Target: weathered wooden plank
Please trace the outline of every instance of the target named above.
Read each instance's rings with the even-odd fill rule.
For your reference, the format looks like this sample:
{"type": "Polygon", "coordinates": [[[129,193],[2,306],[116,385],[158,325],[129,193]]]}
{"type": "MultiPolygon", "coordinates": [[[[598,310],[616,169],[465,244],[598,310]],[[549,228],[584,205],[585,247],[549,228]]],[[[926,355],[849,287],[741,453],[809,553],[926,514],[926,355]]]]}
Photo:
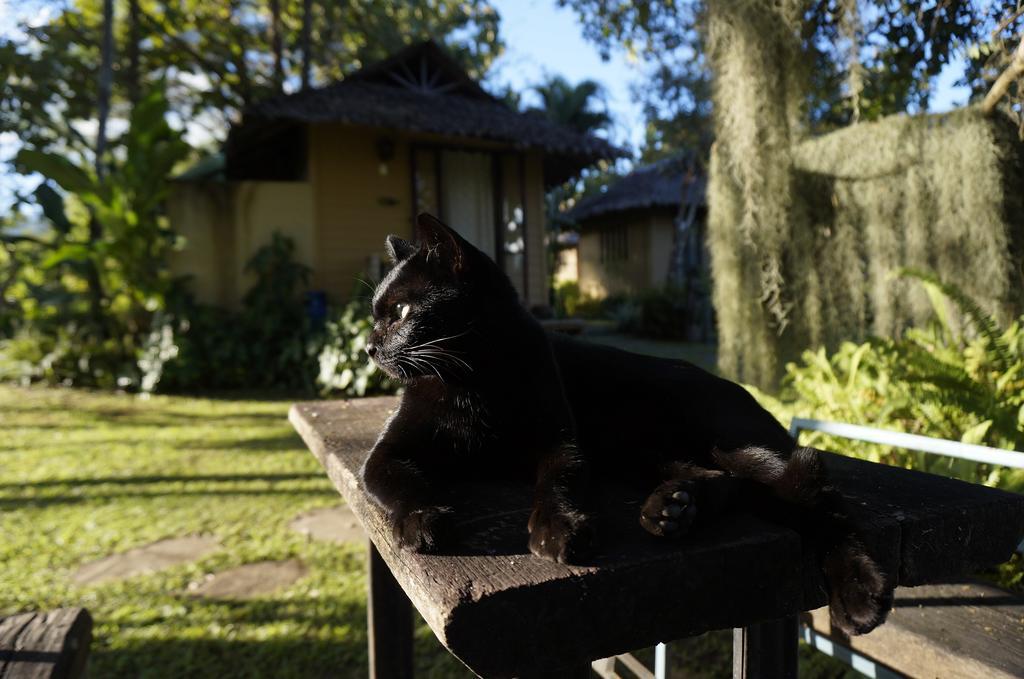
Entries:
{"type": "MultiPolygon", "coordinates": [[[[985,584],[975,583],[958,583],[897,589],[895,607],[887,623],[869,634],[851,639],[836,638],[836,642],[897,671],[912,676],[972,679],[979,677],[1002,679],[1024,676],[1024,598],[985,584]]],[[[817,633],[832,637],[827,609],[819,609],[807,614],[810,624],[817,633]]]]}
{"type": "Polygon", "coordinates": [[[370,679],[413,679],[413,641],[412,606],[371,541],[368,550],[368,597],[369,673],[370,679]]]}
{"type": "MultiPolygon", "coordinates": [[[[401,586],[443,644],[475,671],[488,676],[526,675],[550,669],[551,664],[571,667],[585,661],[713,629],[744,627],[824,605],[825,599],[819,567],[796,533],[751,516],[726,517],[711,531],[675,545],[658,541],[645,534],[637,522],[640,498],[625,489],[601,485],[600,542],[590,565],[566,566],[537,559],[527,552],[525,529],[531,489],[504,485],[477,485],[459,490],[468,509],[459,513],[458,546],[449,554],[417,555],[399,552],[392,543],[382,517],[359,487],[358,470],[395,402],[393,398],[299,404],[292,409],[291,420],[361,522],[401,586]]],[[[1024,529],[1024,498],[945,479],[828,455],[826,461],[835,484],[854,500],[853,512],[887,573],[916,583],[1007,559],[1024,529]],[[941,563],[928,562],[934,553],[942,553],[941,563]]]]}
{"type": "Polygon", "coordinates": [[[70,679],[81,676],[84,672],[92,636],[92,618],[84,608],[65,608],[47,612],[37,612],[15,615],[0,620],[0,679],[70,679]]]}
{"type": "Polygon", "coordinates": [[[893,468],[830,454],[826,461],[829,473],[845,496],[849,497],[858,521],[875,529],[884,522],[895,521],[899,527],[899,583],[908,586],[946,581],[1008,559],[1024,533],[1024,497],[917,471],[893,468]]]}

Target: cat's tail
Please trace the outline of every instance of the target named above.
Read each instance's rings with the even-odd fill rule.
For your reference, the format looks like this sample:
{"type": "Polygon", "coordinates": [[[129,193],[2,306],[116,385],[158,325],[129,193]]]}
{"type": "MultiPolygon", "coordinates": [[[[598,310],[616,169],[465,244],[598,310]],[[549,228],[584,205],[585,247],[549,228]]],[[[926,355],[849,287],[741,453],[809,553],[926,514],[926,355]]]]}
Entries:
{"type": "Polygon", "coordinates": [[[779,518],[799,531],[816,545],[827,583],[832,626],[850,635],[867,633],[884,622],[892,606],[893,588],[891,581],[868,551],[858,531],[849,518],[845,498],[830,484],[819,452],[812,448],[796,448],[787,459],[773,451],[754,446],[727,453],[715,452],[715,460],[720,466],[736,476],[750,479],[768,487],[772,495],[784,502],[779,518]]]}

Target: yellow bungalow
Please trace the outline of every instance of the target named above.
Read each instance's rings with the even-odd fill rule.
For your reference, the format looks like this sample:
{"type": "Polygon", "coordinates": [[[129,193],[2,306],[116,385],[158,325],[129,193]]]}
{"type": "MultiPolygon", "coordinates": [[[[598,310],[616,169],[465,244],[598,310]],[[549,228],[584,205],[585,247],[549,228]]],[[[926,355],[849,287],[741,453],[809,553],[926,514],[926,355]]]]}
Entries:
{"type": "Polygon", "coordinates": [[[577,227],[579,234],[576,257],[577,277],[581,292],[589,297],[600,298],[617,294],[631,294],[664,287],[669,281],[672,256],[680,257],[677,268],[681,283],[706,271],[707,259],[704,243],[706,206],[705,199],[706,179],[690,155],[679,155],[637,169],[606,187],[604,191],[583,198],[566,215],[577,227]],[[678,217],[688,221],[681,249],[675,250],[674,228],[678,217]]]}
{"type": "Polygon", "coordinates": [[[171,263],[173,273],[192,277],[193,290],[200,302],[236,307],[249,284],[244,263],[278,231],[296,241],[297,258],[313,270],[312,287],[339,301],[351,296],[360,279],[378,279],[382,272],[383,245],[386,234],[411,234],[414,215],[424,210],[437,215],[494,258],[510,277],[527,306],[546,305],[548,298],[545,245],[544,192],[600,159],[617,157],[621,152],[602,139],[561,127],[538,115],[519,113],[485,92],[436,43],[429,41],[411,46],[336,83],[262,101],[244,111],[242,122],[231,129],[221,162],[196,167],[177,180],[168,205],[172,226],[187,242],[171,263]]]}

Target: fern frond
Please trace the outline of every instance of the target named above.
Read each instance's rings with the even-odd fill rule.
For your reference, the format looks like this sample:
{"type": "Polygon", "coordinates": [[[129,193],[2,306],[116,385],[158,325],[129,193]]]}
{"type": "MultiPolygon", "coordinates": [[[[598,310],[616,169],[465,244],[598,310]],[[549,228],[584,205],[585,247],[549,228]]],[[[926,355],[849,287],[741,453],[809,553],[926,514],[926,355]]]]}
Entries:
{"type": "MultiPolygon", "coordinates": [[[[1011,365],[1010,348],[1004,340],[1004,331],[994,317],[982,308],[979,304],[956,285],[943,281],[933,273],[910,268],[902,268],[897,274],[902,278],[911,278],[917,280],[929,291],[934,307],[938,305],[931,291],[939,292],[955,304],[964,315],[969,319],[980,336],[984,338],[991,350],[990,356],[995,368],[1001,373],[1008,371],[1011,365]]],[[[937,309],[935,314],[947,324],[947,331],[951,332],[946,315],[937,309]]]]}

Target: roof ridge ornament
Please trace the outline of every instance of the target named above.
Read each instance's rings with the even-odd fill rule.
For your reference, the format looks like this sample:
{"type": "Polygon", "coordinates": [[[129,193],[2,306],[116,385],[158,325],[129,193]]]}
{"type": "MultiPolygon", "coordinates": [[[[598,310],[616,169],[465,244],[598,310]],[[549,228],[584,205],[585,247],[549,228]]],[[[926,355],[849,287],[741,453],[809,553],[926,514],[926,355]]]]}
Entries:
{"type": "Polygon", "coordinates": [[[410,65],[410,61],[399,62],[386,72],[387,77],[401,87],[426,95],[437,95],[446,93],[458,88],[461,84],[450,79],[446,79],[443,69],[428,59],[421,53],[418,57],[418,72],[414,72],[410,65]]]}

